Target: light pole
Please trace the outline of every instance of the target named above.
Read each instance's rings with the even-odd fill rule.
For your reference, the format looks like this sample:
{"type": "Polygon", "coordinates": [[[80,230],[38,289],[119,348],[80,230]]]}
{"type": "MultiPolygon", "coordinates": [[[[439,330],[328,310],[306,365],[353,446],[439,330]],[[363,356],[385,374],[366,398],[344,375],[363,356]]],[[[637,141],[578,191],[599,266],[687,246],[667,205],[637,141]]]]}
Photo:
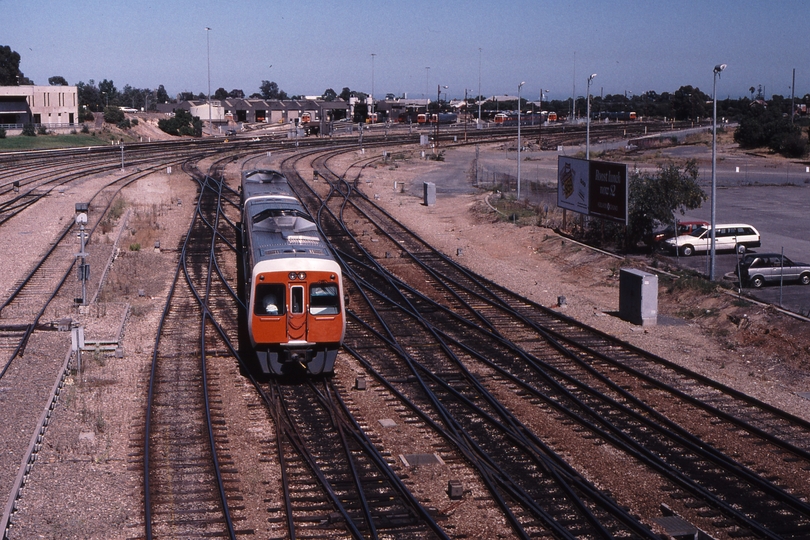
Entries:
{"type": "Polygon", "coordinates": [[[372,81],[371,102],[371,114],[375,113],[374,112],[374,62],[376,54],[377,53],[371,53],[372,63],[372,81]]]}
{"type": "Polygon", "coordinates": [[[590,87],[592,80],[596,77],[595,73],[588,77],[587,82],[587,93],[586,97],[587,103],[586,133],[586,159],[589,160],[590,158],[590,145],[589,141],[590,119],[590,87]]]}
{"type": "Polygon", "coordinates": [[[435,146],[438,147],[439,143],[439,115],[441,111],[440,100],[441,92],[442,88],[446,89],[449,87],[446,85],[443,86],[439,84],[437,87],[437,109],[435,127],[435,146]]]}
{"type": "Polygon", "coordinates": [[[426,91],[424,95],[426,101],[425,105],[426,109],[426,115],[428,111],[428,99],[429,78],[429,73],[430,67],[426,67],[426,91]]]}
{"type": "Polygon", "coordinates": [[[208,86],[208,101],[209,123],[209,134],[213,136],[213,129],[212,114],[210,84],[210,33],[211,27],[205,27],[206,32],[207,44],[207,64],[208,86]]]}
{"type": "Polygon", "coordinates": [[[715,281],[716,233],[716,129],[717,125],[716,118],[717,114],[716,99],[716,82],[718,75],[728,66],[725,64],[719,64],[714,67],[713,74],[713,126],[712,149],[712,171],[711,194],[711,238],[710,261],[710,281],[715,281]]]}
{"type": "Polygon", "coordinates": [[[482,104],[481,95],[481,55],[483,49],[479,48],[479,66],[478,89],[478,94],[477,98],[478,102],[478,113],[477,126],[480,127],[481,121],[481,108],[482,104]]]}
{"type": "Polygon", "coordinates": [[[521,91],[522,87],[525,83],[525,81],[518,84],[518,127],[517,150],[517,200],[519,203],[520,197],[521,175],[521,91]]]}

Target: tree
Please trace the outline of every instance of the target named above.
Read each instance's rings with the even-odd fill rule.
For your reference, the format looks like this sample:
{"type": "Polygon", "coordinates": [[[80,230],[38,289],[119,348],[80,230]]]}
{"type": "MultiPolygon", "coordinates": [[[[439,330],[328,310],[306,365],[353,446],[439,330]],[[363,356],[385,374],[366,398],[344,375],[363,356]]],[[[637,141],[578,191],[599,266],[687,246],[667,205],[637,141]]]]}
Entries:
{"type": "Polygon", "coordinates": [[[118,104],[118,91],[115,86],[113,81],[104,79],[98,84],[99,90],[102,94],[105,106],[109,106],[109,103],[118,104]]]}
{"type": "Polygon", "coordinates": [[[159,85],[156,94],[156,99],[158,103],[169,103],[169,97],[165,89],[164,85],[159,85]]]}
{"type": "Polygon", "coordinates": [[[352,94],[350,88],[346,87],[344,87],[339,95],[340,98],[344,101],[348,101],[352,94]]]}
{"type": "Polygon", "coordinates": [[[163,131],[172,135],[188,135],[198,137],[202,135],[202,123],[198,117],[192,115],[187,111],[183,109],[177,109],[173,118],[160,119],[157,126],[163,131]]]}
{"type": "Polygon", "coordinates": [[[698,184],[699,170],[696,160],[690,158],[682,169],[676,164],[661,165],[657,174],[634,172],[629,178],[629,228],[630,240],[634,243],[648,237],[657,226],[673,223],[676,210],[682,215],[688,210],[698,208],[709,198],[698,184]]]}
{"type": "Polygon", "coordinates": [[[0,46],[0,86],[16,86],[22,83],[23,75],[19,68],[21,58],[19,54],[7,46],[0,46]]]}
{"type": "Polygon", "coordinates": [[[228,98],[229,97],[228,93],[224,88],[220,87],[215,92],[213,98],[219,100],[223,100],[228,98]]]}
{"type": "Polygon", "coordinates": [[[236,99],[244,99],[245,95],[244,91],[240,89],[233,89],[229,92],[228,97],[236,99]]]}
{"type": "Polygon", "coordinates": [[[80,106],[84,106],[93,111],[102,111],[103,109],[102,96],[100,90],[96,87],[94,79],[90,79],[87,84],[81,81],[77,83],[77,92],[80,106]]]}
{"type": "Polygon", "coordinates": [[[48,79],[48,81],[49,85],[54,86],[69,86],[68,82],[67,81],[64,77],[60,76],[53,76],[48,79]]]}
{"type": "Polygon", "coordinates": [[[688,85],[682,86],[673,94],[672,103],[674,111],[674,115],[677,120],[693,120],[697,118],[707,116],[707,107],[706,103],[710,101],[709,97],[698,89],[688,85]]]}
{"type": "Polygon", "coordinates": [[[261,96],[262,99],[274,99],[283,100],[288,98],[286,92],[279,89],[277,83],[269,81],[263,80],[260,86],[261,96]]]}
{"type": "Polygon", "coordinates": [[[598,242],[602,237],[610,238],[619,243],[629,246],[635,246],[641,243],[648,244],[653,232],[658,226],[672,224],[677,210],[682,216],[685,212],[699,207],[709,198],[698,184],[699,170],[695,159],[687,161],[683,168],[675,164],[661,165],[657,173],[643,172],[632,172],[628,180],[628,225],[626,229],[622,224],[592,220],[586,235],[590,240],[598,242]]]}
{"type": "Polygon", "coordinates": [[[119,107],[113,106],[104,108],[104,119],[106,123],[118,124],[124,120],[125,116],[119,107]]]}
{"type": "Polygon", "coordinates": [[[338,97],[336,93],[332,88],[328,88],[323,92],[322,97],[325,101],[333,101],[338,97]]]}
{"type": "Polygon", "coordinates": [[[182,101],[192,101],[196,98],[192,92],[180,92],[177,96],[177,100],[182,101]]]}
{"type": "Polygon", "coordinates": [[[761,106],[755,101],[740,122],[734,133],[734,140],[744,149],[767,147],[773,151],[789,157],[801,157],[807,153],[807,145],[801,135],[801,128],[790,123],[790,119],[780,111],[778,102],[773,106],[761,106]]]}

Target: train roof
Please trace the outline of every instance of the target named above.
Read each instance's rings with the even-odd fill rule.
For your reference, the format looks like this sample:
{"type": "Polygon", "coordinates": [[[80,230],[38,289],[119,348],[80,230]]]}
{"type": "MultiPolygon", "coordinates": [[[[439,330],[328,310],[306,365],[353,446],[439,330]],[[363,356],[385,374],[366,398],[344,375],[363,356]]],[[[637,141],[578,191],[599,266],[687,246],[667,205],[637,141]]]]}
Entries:
{"type": "Polygon", "coordinates": [[[295,196],[283,175],[275,171],[256,171],[254,174],[243,173],[243,225],[250,236],[250,242],[254,263],[267,259],[301,257],[333,259],[327,243],[320,234],[314,220],[295,196]]]}
{"type": "Polygon", "coordinates": [[[260,170],[254,170],[244,171],[242,175],[242,197],[243,203],[252,197],[283,196],[295,198],[295,194],[289,185],[285,176],[280,172],[273,170],[260,170]]]}

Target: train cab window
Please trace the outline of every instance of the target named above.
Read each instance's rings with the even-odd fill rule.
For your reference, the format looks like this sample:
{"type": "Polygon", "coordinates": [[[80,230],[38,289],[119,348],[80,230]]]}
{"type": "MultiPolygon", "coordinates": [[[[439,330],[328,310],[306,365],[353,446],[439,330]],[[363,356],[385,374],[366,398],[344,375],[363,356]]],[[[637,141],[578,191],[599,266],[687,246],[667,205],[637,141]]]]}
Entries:
{"type": "Polygon", "coordinates": [[[285,286],[282,284],[258,284],[256,288],[254,311],[255,314],[260,316],[265,315],[283,315],[285,312],[285,286]]]}
{"type": "Polygon", "coordinates": [[[337,315],[340,311],[340,303],[339,290],[337,284],[327,283],[317,283],[310,286],[310,314],[315,315],[337,315]]]}
{"type": "Polygon", "coordinates": [[[291,289],[291,312],[295,314],[299,314],[304,313],[304,288],[301,286],[292,286],[291,289]]]}

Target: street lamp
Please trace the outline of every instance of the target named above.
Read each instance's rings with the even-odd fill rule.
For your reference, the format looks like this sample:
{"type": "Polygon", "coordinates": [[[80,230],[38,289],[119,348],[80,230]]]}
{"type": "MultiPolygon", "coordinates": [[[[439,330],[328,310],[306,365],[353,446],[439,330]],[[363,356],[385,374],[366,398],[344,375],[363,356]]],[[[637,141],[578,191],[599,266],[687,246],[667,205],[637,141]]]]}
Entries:
{"type": "Polygon", "coordinates": [[[590,145],[589,141],[590,121],[590,87],[592,80],[596,77],[595,73],[588,77],[587,82],[587,94],[586,98],[587,102],[586,134],[586,159],[589,160],[590,158],[590,145]]]}
{"type": "Polygon", "coordinates": [[[713,70],[713,126],[712,149],[712,172],[711,195],[711,238],[710,261],[710,281],[715,281],[716,233],[716,129],[717,125],[716,118],[717,113],[716,100],[716,81],[718,76],[727,66],[727,64],[717,64],[713,70]]]}
{"type": "Polygon", "coordinates": [[[517,151],[517,200],[519,203],[520,197],[521,175],[521,91],[522,87],[525,83],[525,81],[518,84],[518,128],[517,151]]]}
{"type": "Polygon", "coordinates": [[[426,67],[426,91],[424,95],[424,97],[426,101],[425,105],[426,109],[426,114],[427,112],[428,97],[429,79],[429,73],[430,67],[426,67]]]}
{"type": "Polygon", "coordinates": [[[371,102],[371,114],[375,113],[374,112],[374,62],[376,54],[377,53],[371,53],[372,61],[372,81],[371,102]]]}
{"type": "Polygon", "coordinates": [[[209,134],[213,136],[213,129],[212,114],[210,84],[210,33],[211,27],[205,27],[206,32],[207,44],[207,64],[208,86],[208,101],[209,123],[209,134]]]}
{"type": "Polygon", "coordinates": [[[440,100],[441,92],[442,88],[447,89],[448,87],[447,85],[441,86],[443,85],[437,85],[437,109],[435,127],[435,146],[438,147],[439,143],[439,115],[441,111],[440,100]]]}
{"type": "Polygon", "coordinates": [[[482,104],[481,93],[481,53],[483,49],[479,48],[479,67],[478,94],[477,98],[478,102],[478,113],[477,126],[480,127],[481,121],[481,108],[482,104]]]}

